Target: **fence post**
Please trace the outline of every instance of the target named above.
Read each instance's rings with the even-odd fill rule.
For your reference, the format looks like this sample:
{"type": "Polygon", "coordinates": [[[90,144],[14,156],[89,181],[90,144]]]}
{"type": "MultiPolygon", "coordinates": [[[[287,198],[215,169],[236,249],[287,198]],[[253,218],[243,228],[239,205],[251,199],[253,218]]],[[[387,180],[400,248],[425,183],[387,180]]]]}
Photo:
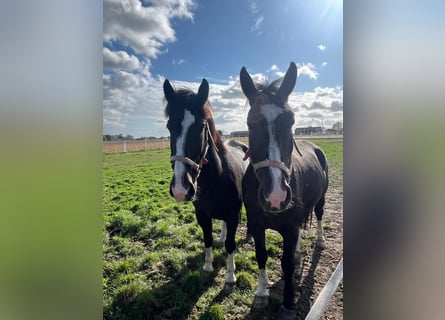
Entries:
{"type": "Polygon", "coordinates": [[[127,151],[126,140],[124,140],[123,148],[123,152],[126,153],[127,151]]]}

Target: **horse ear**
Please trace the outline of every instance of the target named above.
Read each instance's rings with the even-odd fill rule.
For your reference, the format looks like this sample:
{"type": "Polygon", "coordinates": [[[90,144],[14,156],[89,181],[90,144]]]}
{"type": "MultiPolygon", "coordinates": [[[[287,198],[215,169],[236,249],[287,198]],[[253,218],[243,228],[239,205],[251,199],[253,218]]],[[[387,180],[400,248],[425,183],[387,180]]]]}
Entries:
{"type": "Polygon", "coordinates": [[[254,84],[252,79],[244,66],[243,66],[240,72],[240,82],[242,90],[244,94],[247,98],[250,98],[255,92],[256,94],[256,88],[254,84]]]}
{"type": "Polygon", "coordinates": [[[297,74],[297,67],[295,63],[291,62],[289,67],[285,75],[282,83],[277,93],[283,100],[287,100],[287,98],[293,90],[295,86],[296,82],[297,74]]]}
{"type": "Polygon", "coordinates": [[[171,101],[175,96],[175,91],[170,83],[168,79],[167,78],[164,82],[163,86],[165,98],[168,100],[166,101],[171,101]]]}
{"type": "Polygon", "coordinates": [[[208,98],[209,92],[209,85],[208,81],[204,78],[198,90],[198,97],[203,104],[208,98]]]}

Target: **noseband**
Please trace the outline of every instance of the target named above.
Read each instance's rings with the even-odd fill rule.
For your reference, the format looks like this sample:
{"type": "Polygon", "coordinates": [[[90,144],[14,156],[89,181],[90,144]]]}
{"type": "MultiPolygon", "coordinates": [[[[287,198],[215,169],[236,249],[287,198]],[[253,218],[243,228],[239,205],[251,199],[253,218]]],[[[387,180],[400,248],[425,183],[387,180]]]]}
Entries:
{"type": "Polygon", "coordinates": [[[272,167],[280,169],[284,172],[287,178],[289,178],[292,172],[292,169],[287,167],[283,162],[276,161],[274,160],[269,160],[267,159],[256,163],[252,163],[252,167],[253,167],[255,174],[257,170],[261,168],[265,168],[272,167]]]}
{"type": "Polygon", "coordinates": [[[205,157],[205,154],[204,156],[201,160],[199,164],[195,162],[189,158],[184,156],[180,156],[174,155],[175,156],[171,156],[170,161],[172,162],[179,161],[191,166],[192,168],[193,169],[199,173],[200,170],[202,166],[202,163],[205,157]]]}
{"type": "MultiPolygon", "coordinates": [[[[265,159],[267,160],[260,161],[256,163],[251,163],[255,173],[258,169],[270,167],[274,167],[282,170],[285,174],[288,179],[291,176],[292,172],[292,166],[291,168],[287,167],[283,162],[272,160],[265,159]]],[[[294,139],[293,144],[295,149],[298,153],[301,157],[303,155],[302,154],[297,145],[295,140],[294,139]]],[[[244,159],[245,161],[250,156],[247,152],[244,159]]]]}
{"type": "MultiPolygon", "coordinates": [[[[198,177],[203,166],[206,162],[206,157],[209,146],[208,142],[206,142],[205,148],[203,154],[202,152],[202,157],[199,161],[199,163],[197,163],[191,159],[187,157],[183,156],[174,155],[170,157],[170,162],[180,161],[188,165],[197,172],[198,177]]],[[[217,150],[216,146],[211,135],[209,127],[207,121],[206,124],[205,129],[207,137],[209,138],[211,143],[215,148],[217,150]]]]}

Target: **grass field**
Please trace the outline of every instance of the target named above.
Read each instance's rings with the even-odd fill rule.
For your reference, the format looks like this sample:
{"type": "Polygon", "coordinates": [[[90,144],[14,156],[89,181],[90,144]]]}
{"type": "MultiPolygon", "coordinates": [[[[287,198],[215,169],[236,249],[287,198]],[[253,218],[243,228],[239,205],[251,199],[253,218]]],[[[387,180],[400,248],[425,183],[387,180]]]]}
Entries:
{"type": "MultiPolygon", "coordinates": [[[[252,245],[244,244],[242,240],[245,236],[238,231],[236,238],[238,246],[235,259],[236,265],[237,285],[231,295],[225,295],[222,291],[225,274],[225,251],[223,247],[214,244],[214,272],[209,274],[200,270],[204,262],[202,232],[196,221],[192,204],[177,203],[171,197],[168,190],[172,172],[169,162],[169,149],[143,152],[112,154],[104,154],[103,167],[103,295],[104,319],[269,319],[281,303],[281,293],[271,293],[271,304],[264,310],[252,311],[251,306],[254,295],[258,270],[252,245]]],[[[316,143],[326,151],[329,160],[331,185],[342,186],[343,154],[342,139],[316,139],[316,143]]],[[[280,275],[281,237],[277,232],[267,232],[268,268],[270,273],[280,275]]],[[[220,228],[220,221],[214,221],[214,238],[218,239],[220,228]]],[[[303,238],[303,250],[310,247],[314,237],[303,238]]],[[[244,210],[240,230],[245,230],[246,220],[244,210]]]]}

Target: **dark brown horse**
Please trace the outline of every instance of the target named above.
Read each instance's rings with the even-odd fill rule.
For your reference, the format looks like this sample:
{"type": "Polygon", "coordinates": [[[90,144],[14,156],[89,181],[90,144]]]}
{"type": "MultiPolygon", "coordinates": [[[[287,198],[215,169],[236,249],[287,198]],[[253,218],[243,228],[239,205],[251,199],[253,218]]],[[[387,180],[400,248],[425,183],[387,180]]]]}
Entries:
{"type": "Polygon", "coordinates": [[[287,104],[288,97],[294,88],[297,75],[297,66],[292,62],[284,77],[267,85],[253,82],[245,67],[241,68],[240,77],[241,87],[249,101],[250,107],[247,120],[249,132],[249,146],[250,164],[243,179],[243,199],[247,214],[249,227],[255,241],[256,257],[259,268],[259,278],[254,307],[264,307],[268,302],[269,293],[267,288],[268,280],[265,267],[267,258],[265,239],[265,230],[269,228],[277,231],[283,236],[283,255],[281,260],[284,282],[283,302],[278,315],[283,319],[295,319],[295,295],[292,281],[295,268],[295,252],[301,226],[307,222],[314,208],[318,220],[317,231],[317,245],[324,246],[324,240],[321,225],[325,196],[328,186],[328,173],[327,160],[323,151],[315,145],[307,141],[293,141],[292,126],[294,122],[294,114],[287,104]]]}
{"type": "Polygon", "coordinates": [[[212,247],[213,243],[212,230],[212,218],[223,220],[223,230],[220,242],[224,241],[226,250],[228,254],[227,264],[226,289],[231,288],[236,281],[235,272],[235,266],[233,254],[235,249],[235,234],[239,221],[242,204],[241,181],[247,166],[243,160],[247,146],[231,139],[224,144],[215,127],[210,105],[208,101],[209,87],[207,80],[203,79],[197,94],[187,89],[174,89],[167,79],[164,83],[164,92],[167,103],[165,113],[168,119],[167,125],[170,135],[171,160],[173,171],[173,175],[170,186],[170,194],[178,201],[192,201],[194,206],[197,220],[203,231],[205,247],[205,262],[202,270],[209,272],[213,271],[213,258],[212,247]]]}

